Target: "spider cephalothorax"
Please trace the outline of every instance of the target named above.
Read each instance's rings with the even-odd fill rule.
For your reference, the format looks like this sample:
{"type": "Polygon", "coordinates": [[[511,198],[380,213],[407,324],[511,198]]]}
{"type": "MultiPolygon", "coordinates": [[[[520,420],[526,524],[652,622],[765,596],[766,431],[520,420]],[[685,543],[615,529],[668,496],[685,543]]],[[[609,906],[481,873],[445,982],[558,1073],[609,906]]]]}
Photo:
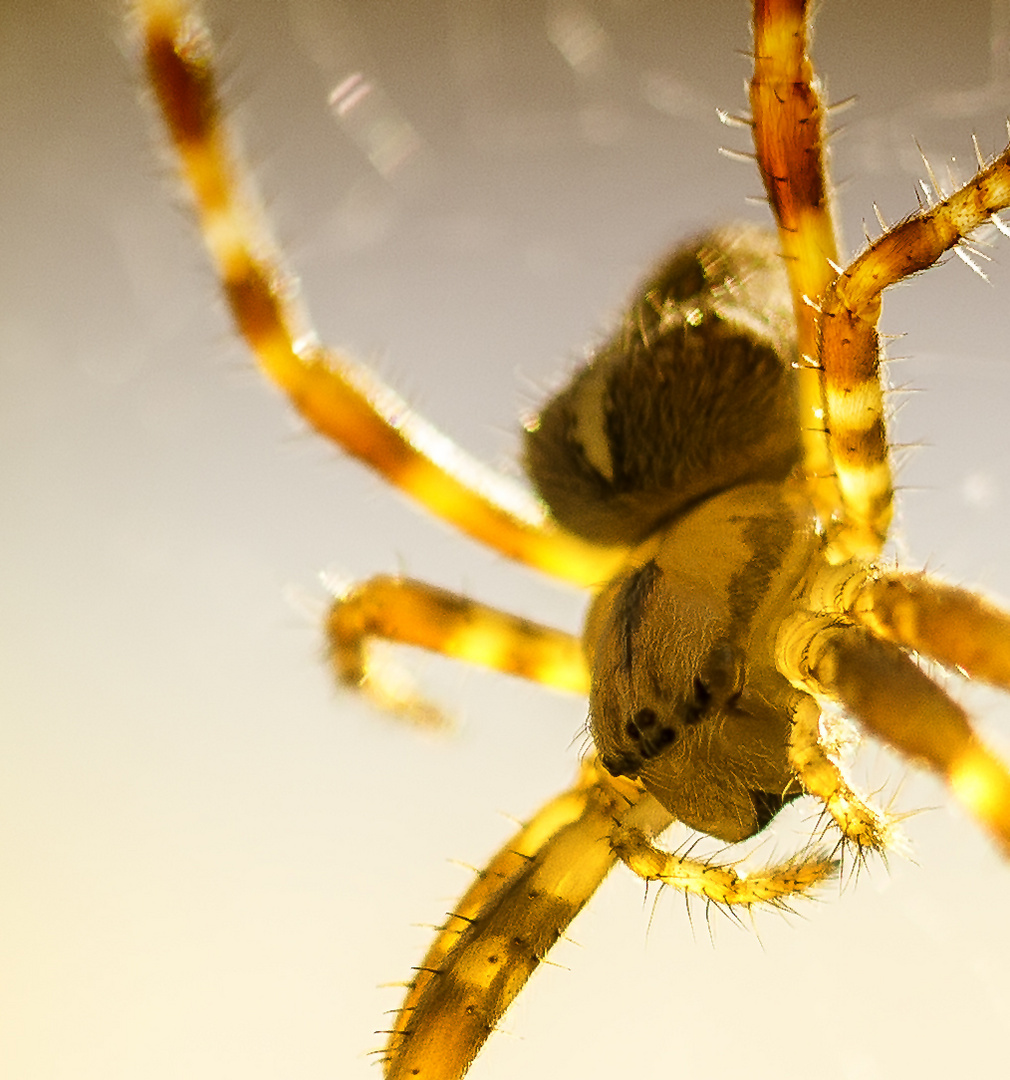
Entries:
{"type": "Polygon", "coordinates": [[[586,638],[592,661],[590,726],[603,765],[612,773],[636,776],[667,810],[691,827],[728,841],[742,840],[766,825],[783,803],[801,792],[789,760],[790,719],[798,694],[776,667],[776,638],[783,608],[790,609],[800,582],[822,546],[811,514],[772,485],[753,484],[734,488],[683,514],[637,552],[634,564],[599,595],[588,620],[586,638]]]}
{"type": "Polygon", "coordinates": [[[895,824],[849,784],[821,707],[841,708],[878,739],[936,770],[999,843],[1010,850],[1010,773],[977,738],[964,712],[916,663],[915,654],[1010,689],[1010,616],[971,592],[878,565],[894,499],[879,372],[878,323],[882,290],[934,262],[984,223],[1009,231],[995,214],[1010,204],[1010,149],[979,168],[972,180],[886,231],[844,268],[835,236],[822,143],[822,104],[807,52],[805,0],[755,0],[750,128],[777,235],[741,225],[715,230],[676,250],[640,290],[616,333],[527,426],[526,463],[543,503],[524,498],[460,454],[363,368],[303,332],[290,281],[261,229],[223,127],[207,32],[184,0],[135,0],[146,73],[172,140],[235,320],[265,370],[309,423],[451,524],[503,554],[593,592],[583,633],[564,633],[407,578],[376,576],[336,599],[327,624],[332,661],[341,679],[411,717],[431,718],[432,707],[386,683],[367,651],[372,637],[413,644],[589,696],[589,727],[598,753],[588,755],[573,786],[544,807],[499,852],[454,909],[415,974],[383,1055],[388,1077],[459,1078],[529,976],[615,863],[718,905],[784,904],[834,872],[832,855],[812,849],[752,875],[663,851],[653,841],[675,819],[727,842],[750,837],[801,793],[815,797],[856,856],[888,848],[895,824]]]}

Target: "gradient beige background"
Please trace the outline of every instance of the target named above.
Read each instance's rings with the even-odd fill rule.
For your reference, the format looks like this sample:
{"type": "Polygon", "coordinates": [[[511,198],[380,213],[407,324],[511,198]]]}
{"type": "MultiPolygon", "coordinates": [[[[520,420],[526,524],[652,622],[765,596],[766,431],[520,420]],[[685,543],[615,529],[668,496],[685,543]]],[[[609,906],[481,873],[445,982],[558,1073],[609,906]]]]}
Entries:
{"type": "MultiPolygon", "coordinates": [[[[367,1057],[399,993],[379,985],[407,977],[437,923],[469,879],[448,857],[479,865],[511,830],[500,812],[524,816],[571,779],[585,706],[516,682],[412,656],[406,659],[462,720],[451,739],[419,738],[332,688],[319,658],[320,570],[351,578],[400,569],[572,628],[581,602],[426,521],[359,468],[306,434],[235,346],[196,238],[151,145],[114,4],[3,2],[0,8],[0,552],[0,1074],[7,1080],[376,1077],[367,1057]]],[[[238,2],[211,3],[237,120],[323,336],[368,358],[465,447],[496,463],[514,457],[518,413],[540,397],[669,242],[710,222],[768,213],[743,201],[760,190],[753,168],[717,156],[720,143],[746,149],[746,133],[720,127],[714,109],[742,110],[748,16],[743,2],[238,2]],[[420,150],[385,179],[362,151],[363,126],[338,123],[326,104],[331,88],[361,69],[384,91],[377,116],[409,123],[420,150]],[[597,67],[567,63],[553,40],[596,47],[597,67]]],[[[1010,1001],[1010,871],[937,785],[868,747],[866,780],[920,813],[908,822],[916,861],[893,857],[788,918],[762,913],[753,934],[696,908],[692,927],[678,898],[664,893],[655,909],[629,874],[615,875],[553,957],[473,1070],[473,1078],[635,1075],[862,1080],[1002,1075],[1010,1001]]],[[[955,260],[888,297],[887,329],[905,333],[891,380],[925,390],[903,398],[894,441],[926,444],[904,464],[900,547],[907,561],[1010,597],[1010,274],[1010,241],[997,241],[989,287],[955,260]]],[[[824,3],[815,45],[835,99],[860,94],[835,147],[846,240],[855,246],[875,198],[891,221],[915,206],[918,137],[941,176],[952,153],[970,170],[972,130],[988,153],[1002,144],[1010,87],[993,66],[989,3],[824,3]]],[[[992,739],[1010,757],[1010,707],[1003,698],[956,686],[992,739]]]]}

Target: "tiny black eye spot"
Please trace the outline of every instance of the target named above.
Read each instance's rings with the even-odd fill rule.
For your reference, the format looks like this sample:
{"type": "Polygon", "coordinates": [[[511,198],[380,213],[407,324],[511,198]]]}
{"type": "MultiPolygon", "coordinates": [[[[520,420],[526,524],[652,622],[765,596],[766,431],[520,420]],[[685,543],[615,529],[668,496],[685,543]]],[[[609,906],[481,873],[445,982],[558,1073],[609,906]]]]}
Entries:
{"type": "Polygon", "coordinates": [[[639,730],[645,731],[654,726],[657,721],[657,714],[652,708],[641,708],[635,715],[632,722],[639,730]]]}
{"type": "Polygon", "coordinates": [[[677,741],[678,733],[676,729],[672,727],[667,726],[660,729],[657,741],[660,749],[664,749],[677,741]]]}

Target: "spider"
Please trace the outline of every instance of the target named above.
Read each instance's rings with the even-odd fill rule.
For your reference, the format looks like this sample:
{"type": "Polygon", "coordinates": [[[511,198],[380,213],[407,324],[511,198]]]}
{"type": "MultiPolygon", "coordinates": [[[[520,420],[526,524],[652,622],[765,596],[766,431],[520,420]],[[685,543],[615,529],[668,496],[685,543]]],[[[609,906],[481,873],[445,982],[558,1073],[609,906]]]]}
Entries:
{"type": "Polygon", "coordinates": [[[892,504],[876,330],[881,290],[935,261],[1010,203],[1010,159],[1007,151],[949,197],[936,184],[929,208],[891,229],[844,269],[835,242],[821,142],[821,106],[806,55],[807,15],[803,4],[756,4],[751,120],[758,160],[779,229],[778,238],[741,226],[710,231],[678,249],[644,284],[619,328],[586,368],[527,425],[527,466],[550,515],[468,462],[363,369],[319,346],[305,329],[282,270],[241,192],[244,185],[223,133],[206,32],[188,8],[152,1],[138,4],[148,74],[181,161],[237,324],[268,373],[312,425],[459,529],[517,560],[593,591],[583,636],[568,635],[406,578],[376,577],[338,598],[328,622],[332,657],[340,678],[407,716],[428,719],[431,706],[388,682],[368,653],[372,637],[418,645],[568,690],[588,691],[594,745],[573,787],[543,808],[499,853],[454,910],[416,974],[385,1053],[388,1076],[461,1076],[521,986],[612,866],[621,861],[639,875],[725,905],[782,904],[833,873],[831,855],[814,848],[749,876],[662,850],[655,841],[674,819],[727,842],[747,839],[802,793],[816,796],[856,856],[889,848],[895,824],[851,786],[840,764],[824,706],[841,706],[879,739],[936,769],[1001,844],[1010,844],[1010,775],[973,733],[962,711],[908,656],[912,651],[1006,688],[1010,617],[971,593],[879,564],[892,504]]]}

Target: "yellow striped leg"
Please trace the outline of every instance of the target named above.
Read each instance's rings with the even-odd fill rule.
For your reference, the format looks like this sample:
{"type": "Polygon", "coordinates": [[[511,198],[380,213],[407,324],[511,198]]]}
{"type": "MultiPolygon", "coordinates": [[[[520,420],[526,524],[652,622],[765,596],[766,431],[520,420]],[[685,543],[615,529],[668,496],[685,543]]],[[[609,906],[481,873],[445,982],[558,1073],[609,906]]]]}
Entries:
{"type": "Polygon", "coordinates": [[[899,844],[897,823],[854,788],[839,759],[837,750],[822,731],[821,708],[812,697],[804,695],[793,714],[789,753],[790,764],[798,775],[806,792],[820,800],[847,840],[855,844],[858,852],[877,851],[883,853],[899,844]]]}
{"type": "Polygon", "coordinates": [[[824,142],[824,108],[814,70],[807,54],[809,15],[806,0],[756,0],[754,7],[754,67],[750,90],[754,146],[767,196],[778,225],[780,246],[790,280],[801,364],[798,373],[805,466],[812,498],[823,520],[828,521],[840,505],[826,442],[820,371],[818,361],[816,311],[809,301],[816,302],[835,276],[839,256],[824,142]]]}
{"type": "Polygon", "coordinates": [[[821,300],[821,358],[831,453],[853,535],[861,540],[848,545],[853,554],[875,554],[883,544],[891,520],[893,489],[888,461],[879,368],[880,357],[878,329],[882,290],[932,265],[944,254],[1010,204],[1010,147],[986,166],[982,162],[975,177],[943,201],[920,211],[887,231],[848,266],[821,300]]]}
{"type": "Polygon", "coordinates": [[[756,155],[777,224],[792,288],[800,356],[810,363],[798,371],[806,469],[815,506],[826,522],[839,509],[843,512],[830,533],[838,559],[850,555],[873,556],[880,551],[891,521],[893,497],[880,375],[879,324],[881,291],[911,274],[927,268],[1010,203],[1010,147],[987,166],[980,158],[977,175],[952,195],[891,228],[844,270],[840,271],[823,134],[823,105],[807,50],[809,13],[807,0],[756,0],[754,8],[754,73],[750,90],[756,155]]]}
{"type": "Polygon", "coordinates": [[[766,868],[758,873],[739,874],[733,866],[713,864],[664,851],[651,842],[641,830],[626,826],[615,830],[611,844],[619,858],[635,873],[646,881],[657,881],[712,903],[750,907],[754,905],[787,906],[791,898],[809,892],[812,888],[833,876],[837,868],[837,862],[823,855],[799,856],[779,865],[766,868]]]}
{"type": "Polygon", "coordinates": [[[543,807],[527,825],[502,848],[464,896],[420,964],[389,1037],[383,1058],[387,1080],[460,1080],[516,995],[616,862],[609,837],[616,825],[629,825],[653,836],[670,825],[671,816],[632,782],[612,777],[590,760],[582,768],[575,786],[543,807]]]}
{"type": "Polygon", "coordinates": [[[777,646],[780,670],[796,687],[821,700],[837,702],[873,734],[912,759],[929,765],[946,779],[958,799],[975,815],[1010,854],[1010,776],[1005,765],[983,744],[972,729],[963,710],[931,680],[899,646],[877,638],[840,615],[798,612],[783,624],[777,646]]]}
{"type": "Polygon", "coordinates": [[[868,579],[851,602],[852,614],[877,635],[897,643],[974,677],[1010,690],[1010,614],[972,592],[931,579],[923,573],[880,572],[868,579]]]}
{"type": "Polygon", "coordinates": [[[571,692],[589,694],[589,676],[580,640],[572,635],[490,607],[460,595],[413,579],[378,576],[354,587],[334,602],[327,624],[331,662],[341,683],[361,688],[382,707],[425,725],[443,722],[440,711],[416,695],[399,673],[380,666],[367,648],[371,639],[378,638],[418,647],[571,692]]]}
{"type": "Polygon", "coordinates": [[[591,584],[608,577],[619,557],[561,532],[529,495],[464,454],[360,365],[319,345],[297,302],[297,287],[269,236],[242,163],[231,147],[214,71],[210,34],[194,8],[183,0],[134,0],[146,75],[178,159],[181,175],[193,199],[203,238],[215,265],[236,326],[256,356],[264,373],[285,393],[305,421],[371,467],[434,514],[505,555],[574,583],[591,584]]]}

